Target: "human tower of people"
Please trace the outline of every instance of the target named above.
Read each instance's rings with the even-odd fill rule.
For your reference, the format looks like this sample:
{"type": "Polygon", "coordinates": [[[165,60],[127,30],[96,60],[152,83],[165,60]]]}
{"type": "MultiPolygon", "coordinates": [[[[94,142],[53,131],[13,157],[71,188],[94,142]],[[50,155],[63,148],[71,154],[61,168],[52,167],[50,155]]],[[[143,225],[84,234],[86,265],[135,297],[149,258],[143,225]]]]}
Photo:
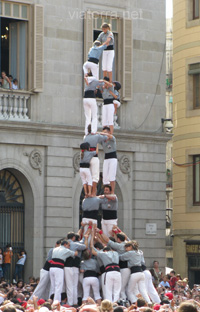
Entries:
{"type": "MultiPolygon", "coordinates": [[[[0,291],[1,302],[13,294],[16,303],[22,302],[22,308],[18,304],[14,309],[10,302],[0,305],[0,311],[7,312],[18,312],[28,310],[32,312],[39,309],[43,312],[49,312],[49,310],[77,312],[78,296],[86,305],[80,307],[80,312],[124,312],[154,312],[146,306],[155,303],[153,311],[171,312],[175,311],[175,302],[172,292],[167,292],[169,288],[175,293],[178,284],[174,271],[169,272],[171,276],[169,284],[164,277],[158,288],[160,291],[164,292],[165,297],[159,296],[153,282],[159,281],[159,267],[154,267],[152,275],[146,268],[143,253],[139,248],[137,241],[129,239],[126,234],[121,231],[117,225],[117,216],[118,200],[115,194],[115,185],[117,165],[116,140],[113,134],[113,119],[117,109],[120,105],[119,98],[120,83],[112,80],[112,68],[114,56],[114,38],[109,25],[104,23],[102,27],[102,31],[90,50],[88,54],[88,61],[83,64],[85,87],[83,103],[85,114],[85,137],[81,144],[80,173],[85,193],[85,197],[82,204],[83,216],[79,233],[70,232],[63,238],[57,241],[54,248],[50,249],[44,266],[41,270],[39,283],[27,302],[23,301],[25,294],[19,293],[14,295],[17,289],[12,289],[6,293],[0,291]],[[104,195],[96,196],[99,173],[98,144],[102,145],[104,153],[103,173],[104,195]],[[103,131],[97,134],[97,111],[96,96],[97,90],[102,93],[103,103],[102,119],[103,131]],[[99,81],[99,69],[98,64],[102,53],[102,61],[103,79],[99,81]],[[97,229],[98,212],[101,205],[102,213],[101,229],[97,229]],[[67,300],[68,308],[64,304],[67,300]],[[117,301],[118,306],[113,308],[117,301]],[[48,303],[53,299],[53,304],[48,303]]],[[[197,306],[200,310],[200,299],[195,298],[196,307],[190,302],[185,302],[180,305],[178,312],[197,312],[197,306]]],[[[179,286],[189,290],[187,283],[179,286]]],[[[18,280],[17,287],[22,282],[18,280]]],[[[27,288],[26,293],[31,290],[27,288]]]]}
{"type": "Polygon", "coordinates": [[[56,243],[56,247],[50,251],[43,269],[40,282],[33,294],[41,298],[46,299],[53,294],[54,301],[61,301],[61,294],[66,293],[69,306],[77,305],[78,291],[78,285],[82,284],[82,297],[84,303],[90,294],[90,288],[92,288],[95,301],[99,304],[102,298],[115,302],[120,299],[128,300],[132,303],[136,302],[138,294],[141,294],[147,303],[155,302],[159,303],[160,299],[153,285],[150,272],[146,270],[143,252],[139,250],[138,243],[129,239],[117,226],[117,216],[118,200],[115,194],[115,185],[117,164],[116,140],[113,134],[113,119],[117,109],[120,105],[118,92],[121,86],[119,82],[112,82],[112,70],[114,55],[114,38],[109,25],[104,23],[102,27],[102,31],[88,53],[88,61],[83,64],[85,87],[83,103],[85,114],[85,136],[83,141],[80,145],[81,150],[80,165],[80,173],[85,193],[85,198],[82,204],[83,215],[82,225],[77,236],[74,232],[67,233],[67,237],[56,243]],[[103,174],[104,194],[96,197],[97,185],[99,178],[98,144],[102,145],[104,153],[103,174]],[[102,122],[103,126],[103,131],[97,134],[97,115],[96,92],[98,88],[101,92],[103,100],[102,122]],[[98,80],[99,70],[98,65],[101,54],[103,54],[102,60],[103,80],[98,80]],[[98,212],[101,205],[102,211],[101,229],[97,228],[98,212]]]}

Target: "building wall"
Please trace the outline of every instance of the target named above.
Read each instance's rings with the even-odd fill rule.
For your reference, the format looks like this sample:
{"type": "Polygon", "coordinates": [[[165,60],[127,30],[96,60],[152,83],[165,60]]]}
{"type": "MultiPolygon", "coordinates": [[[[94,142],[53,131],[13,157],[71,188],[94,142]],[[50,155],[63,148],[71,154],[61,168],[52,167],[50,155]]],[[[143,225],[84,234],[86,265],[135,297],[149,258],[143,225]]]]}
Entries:
{"type": "MultiPolygon", "coordinates": [[[[173,244],[171,234],[172,236],[172,225],[173,219],[172,221],[173,210],[172,212],[173,206],[173,189],[172,180],[173,172],[172,167],[173,169],[173,164],[171,160],[172,156],[172,150],[173,146],[172,139],[167,142],[166,149],[166,215],[171,226],[166,230],[166,267],[173,267],[173,244]]],[[[167,18],[166,21],[166,119],[173,119],[173,80],[172,73],[173,51],[173,18],[167,18]]]]}
{"type": "MultiPolygon", "coordinates": [[[[83,25],[82,12],[89,9],[109,11],[114,10],[122,17],[131,12],[139,12],[136,18],[130,17],[133,21],[133,66],[132,70],[133,78],[133,99],[122,104],[119,112],[121,128],[115,131],[119,163],[117,174],[117,194],[120,198],[119,223],[124,231],[131,237],[138,239],[140,246],[144,251],[147,264],[150,268],[154,259],[159,260],[161,267],[165,267],[165,187],[166,183],[165,166],[166,143],[168,138],[161,130],[161,120],[165,114],[165,1],[155,0],[150,2],[142,1],[110,1],[108,6],[107,1],[60,0],[56,2],[52,0],[39,0],[33,2],[44,6],[44,92],[31,95],[31,120],[25,123],[5,120],[0,121],[0,148],[4,152],[0,154],[0,169],[12,168],[23,186],[27,185],[26,195],[30,197],[31,205],[25,202],[25,222],[26,232],[25,247],[28,251],[27,268],[27,275],[33,274],[37,276],[43,264],[48,249],[54,246],[56,240],[64,236],[72,229],[77,230],[79,225],[79,199],[82,188],[80,179],[77,169],[79,146],[83,136],[84,117],[83,112],[82,101],[83,25]],[[146,227],[148,223],[156,225],[157,229],[154,234],[146,234],[146,227]],[[30,159],[32,151],[37,151],[39,159],[32,163],[30,159]],[[6,155],[13,156],[8,159],[6,155]]],[[[100,151],[101,165],[102,169],[103,155],[100,151]]]]}
{"type": "MultiPolygon", "coordinates": [[[[199,39],[200,31],[199,20],[195,21],[191,21],[190,6],[190,1],[180,1],[174,0],[173,44],[174,51],[173,58],[173,81],[174,109],[173,114],[174,118],[173,155],[174,160],[178,163],[185,163],[193,161],[192,156],[199,153],[200,133],[199,129],[200,115],[199,109],[193,109],[192,104],[192,97],[189,89],[191,81],[188,72],[188,64],[199,62],[199,39]]],[[[173,194],[174,214],[173,218],[174,234],[174,268],[183,276],[187,276],[188,272],[186,250],[186,244],[183,240],[198,240],[200,234],[199,227],[200,221],[199,206],[193,207],[193,190],[192,167],[185,168],[174,165],[173,172],[173,194]],[[183,260],[180,263],[180,258],[183,260]]]]}

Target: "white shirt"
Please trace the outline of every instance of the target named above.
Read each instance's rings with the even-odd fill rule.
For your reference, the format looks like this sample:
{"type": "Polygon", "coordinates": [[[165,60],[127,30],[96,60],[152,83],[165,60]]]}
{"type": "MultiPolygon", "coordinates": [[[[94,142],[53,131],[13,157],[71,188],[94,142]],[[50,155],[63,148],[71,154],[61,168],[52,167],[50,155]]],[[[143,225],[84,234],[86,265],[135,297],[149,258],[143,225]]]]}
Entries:
{"type": "Polygon", "coordinates": [[[24,265],[26,260],[26,255],[25,254],[21,257],[23,258],[20,258],[17,262],[17,264],[24,265]]]}

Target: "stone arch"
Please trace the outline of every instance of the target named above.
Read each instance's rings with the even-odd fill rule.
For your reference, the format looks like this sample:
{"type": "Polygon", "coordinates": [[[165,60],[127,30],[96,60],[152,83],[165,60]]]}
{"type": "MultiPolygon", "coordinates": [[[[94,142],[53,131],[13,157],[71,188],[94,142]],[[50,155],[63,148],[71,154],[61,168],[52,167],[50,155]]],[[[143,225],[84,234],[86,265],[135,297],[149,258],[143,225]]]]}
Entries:
{"type": "Polygon", "coordinates": [[[24,206],[25,204],[24,213],[24,246],[27,253],[27,260],[25,266],[25,280],[29,276],[37,273],[43,264],[43,245],[44,235],[43,230],[44,226],[43,195],[37,184],[36,180],[30,169],[21,162],[14,159],[2,159],[0,162],[0,170],[7,169],[16,177],[20,184],[22,188],[24,196],[24,206]]]}

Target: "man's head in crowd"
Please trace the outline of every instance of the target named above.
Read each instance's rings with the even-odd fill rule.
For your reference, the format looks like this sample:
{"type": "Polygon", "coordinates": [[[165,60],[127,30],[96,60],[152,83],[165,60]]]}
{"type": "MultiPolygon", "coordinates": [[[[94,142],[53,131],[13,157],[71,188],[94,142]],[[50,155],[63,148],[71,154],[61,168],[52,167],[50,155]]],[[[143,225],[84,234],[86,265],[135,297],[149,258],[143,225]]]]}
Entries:
{"type": "Polygon", "coordinates": [[[178,309],[178,312],[195,312],[199,311],[197,309],[192,303],[188,302],[184,302],[182,303],[181,303],[178,309]]]}
{"type": "Polygon", "coordinates": [[[117,235],[117,242],[120,243],[125,241],[125,235],[118,233],[117,233],[116,237],[117,235]]]}
{"type": "Polygon", "coordinates": [[[112,190],[111,186],[109,185],[104,185],[104,194],[106,195],[110,195],[112,190]]]}
{"type": "Polygon", "coordinates": [[[169,280],[168,275],[164,275],[163,277],[163,281],[166,282],[169,280]]]}
{"type": "Polygon", "coordinates": [[[142,298],[138,298],[136,303],[138,308],[146,306],[148,306],[146,301],[142,298]]]}
{"type": "Polygon", "coordinates": [[[109,247],[104,247],[103,250],[105,252],[111,251],[111,248],[109,247]]]}
{"type": "Polygon", "coordinates": [[[94,247],[98,250],[103,250],[104,247],[103,246],[100,242],[96,242],[94,245],[94,247]]]}
{"type": "Polygon", "coordinates": [[[61,244],[61,240],[58,240],[57,242],[56,240],[55,247],[59,247],[61,244]]]}
{"type": "Polygon", "coordinates": [[[103,132],[106,133],[110,134],[110,127],[106,126],[104,127],[103,128],[103,132]]]}
{"type": "Polygon", "coordinates": [[[156,259],[155,261],[154,259],[153,266],[155,269],[159,268],[159,263],[156,259]]]}
{"type": "Polygon", "coordinates": [[[68,240],[63,240],[61,244],[61,246],[65,246],[63,247],[68,248],[70,247],[70,244],[68,240]]]}
{"type": "Polygon", "coordinates": [[[170,270],[170,276],[173,277],[174,277],[176,273],[175,272],[173,269],[171,272],[170,270]]]}
{"type": "Polygon", "coordinates": [[[75,241],[76,237],[76,234],[73,232],[69,232],[67,235],[67,239],[71,239],[69,240],[75,241]]]}

